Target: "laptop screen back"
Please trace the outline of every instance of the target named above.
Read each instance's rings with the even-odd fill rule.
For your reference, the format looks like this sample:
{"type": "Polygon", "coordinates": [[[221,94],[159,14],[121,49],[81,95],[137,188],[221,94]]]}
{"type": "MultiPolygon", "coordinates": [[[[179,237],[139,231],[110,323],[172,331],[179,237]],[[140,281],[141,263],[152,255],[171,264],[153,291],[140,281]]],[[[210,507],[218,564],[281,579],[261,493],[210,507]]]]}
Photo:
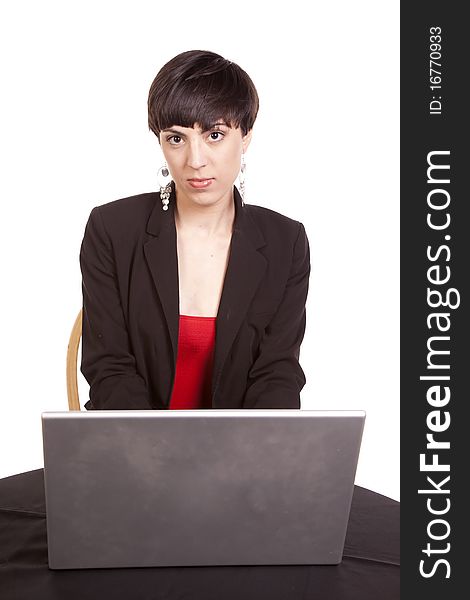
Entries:
{"type": "Polygon", "coordinates": [[[336,564],[341,561],[365,416],[363,412],[284,410],[194,410],[190,411],[106,411],[43,413],[43,427],[49,566],[54,569],[162,566],[303,564],[336,564]]]}

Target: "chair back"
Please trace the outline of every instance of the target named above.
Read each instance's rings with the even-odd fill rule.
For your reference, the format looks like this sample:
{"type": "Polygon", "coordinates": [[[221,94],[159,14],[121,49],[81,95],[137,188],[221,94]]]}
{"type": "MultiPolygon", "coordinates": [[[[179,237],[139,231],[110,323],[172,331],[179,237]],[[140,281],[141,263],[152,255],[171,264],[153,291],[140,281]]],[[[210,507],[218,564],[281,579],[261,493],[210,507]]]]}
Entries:
{"type": "Polygon", "coordinates": [[[81,410],[79,398],[77,375],[77,364],[78,352],[82,331],[82,308],[77,316],[70,335],[67,352],[66,368],[67,393],[69,410],[81,410]]]}

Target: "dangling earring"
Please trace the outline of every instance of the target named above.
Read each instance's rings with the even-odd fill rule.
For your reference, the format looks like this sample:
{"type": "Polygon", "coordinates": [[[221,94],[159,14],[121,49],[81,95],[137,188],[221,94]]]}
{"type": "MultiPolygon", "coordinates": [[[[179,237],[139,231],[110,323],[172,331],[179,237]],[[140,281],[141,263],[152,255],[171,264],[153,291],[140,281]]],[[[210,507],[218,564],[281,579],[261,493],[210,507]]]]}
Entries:
{"type": "Polygon", "coordinates": [[[241,160],[241,166],[239,176],[240,192],[242,200],[242,206],[244,205],[245,195],[245,188],[246,170],[245,155],[246,154],[242,153],[241,160]]]}
{"type": "Polygon", "coordinates": [[[169,200],[171,192],[171,178],[169,170],[165,162],[164,164],[159,170],[157,174],[157,181],[160,187],[160,196],[162,203],[162,208],[165,212],[168,208],[169,200]]]}

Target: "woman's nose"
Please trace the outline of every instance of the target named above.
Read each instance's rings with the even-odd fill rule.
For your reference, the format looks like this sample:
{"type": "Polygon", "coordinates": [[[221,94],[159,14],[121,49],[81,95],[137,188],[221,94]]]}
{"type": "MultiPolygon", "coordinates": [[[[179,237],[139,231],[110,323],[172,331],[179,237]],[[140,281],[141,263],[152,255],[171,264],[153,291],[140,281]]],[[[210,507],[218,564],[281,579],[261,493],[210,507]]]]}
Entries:
{"type": "Polygon", "coordinates": [[[188,144],[188,152],[187,161],[188,165],[194,169],[199,169],[207,164],[207,160],[202,142],[198,140],[194,140],[188,144]]]}

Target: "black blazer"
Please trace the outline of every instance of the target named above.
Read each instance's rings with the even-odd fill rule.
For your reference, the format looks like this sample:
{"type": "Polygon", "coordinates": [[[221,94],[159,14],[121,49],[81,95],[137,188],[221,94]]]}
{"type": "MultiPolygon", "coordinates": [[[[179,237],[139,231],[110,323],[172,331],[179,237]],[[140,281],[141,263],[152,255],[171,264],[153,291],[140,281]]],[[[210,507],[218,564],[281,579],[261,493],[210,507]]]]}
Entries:
{"type": "MultiPolygon", "coordinates": [[[[80,258],[83,281],[83,326],[81,370],[90,385],[90,400],[85,406],[89,409],[163,409],[169,406],[176,366],[179,314],[179,297],[176,231],[174,217],[175,192],[173,183],[169,211],[163,211],[159,193],[148,193],[119,200],[94,208],[89,217],[81,247],[80,258]]],[[[265,208],[242,204],[239,192],[234,185],[235,217],[228,264],[216,322],[216,337],[212,386],[212,407],[217,408],[300,408],[299,393],[306,381],[298,361],[299,351],[305,328],[305,306],[310,268],[308,241],[302,224],[265,208]]]]}

